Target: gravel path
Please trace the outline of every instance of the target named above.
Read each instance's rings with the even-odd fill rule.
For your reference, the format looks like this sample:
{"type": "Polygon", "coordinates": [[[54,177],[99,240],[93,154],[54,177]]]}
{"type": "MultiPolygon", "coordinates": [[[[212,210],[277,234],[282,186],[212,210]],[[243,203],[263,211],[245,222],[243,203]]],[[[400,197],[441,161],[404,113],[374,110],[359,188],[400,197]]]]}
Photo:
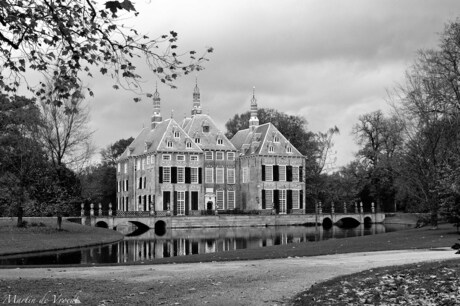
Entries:
{"type": "MultiPolygon", "coordinates": [[[[215,262],[188,264],[92,267],[74,268],[44,268],[4,269],[0,270],[0,278],[5,281],[23,279],[75,279],[83,281],[112,280],[131,286],[138,284],[161,284],[162,291],[151,293],[144,293],[146,298],[146,305],[281,305],[286,303],[296,294],[308,288],[313,284],[338,276],[378,267],[398,265],[426,261],[434,261],[459,258],[449,247],[430,250],[411,250],[355,253],[294,258],[245,261],[215,262]]],[[[81,300],[84,305],[98,305],[99,302],[81,300]]],[[[108,305],[124,305],[122,301],[111,300],[108,305]]],[[[107,295],[107,301],[112,298],[107,295]]]]}

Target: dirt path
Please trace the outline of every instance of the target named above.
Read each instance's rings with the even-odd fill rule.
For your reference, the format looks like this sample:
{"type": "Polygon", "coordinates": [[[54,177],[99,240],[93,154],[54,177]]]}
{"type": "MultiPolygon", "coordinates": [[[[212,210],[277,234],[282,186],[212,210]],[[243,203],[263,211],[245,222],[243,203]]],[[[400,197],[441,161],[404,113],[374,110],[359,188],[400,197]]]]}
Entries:
{"type": "MultiPolygon", "coordinates": [[[[85,282],[112,281],[130,288],[149,291],[144,285],[151,284],[153,292],[136,292],[145,297],[145,305],[280,305],[285,303],[297,293],[309,287],[313,284],[336,276],[348,274],[368,269],[385,266],[405,264],[424,261],[435,261],[460,257],[448,248],[431,250],[388,251],[294,258],[251,261],[216,262],[206,263],[163,265],[93,267],[89,268],[70,268],[4,269],[0,270],[0,278],[4,281],[13,280],[54,279],[52,280],[69,279],[85,282]]],[[[117,296],[107,296],[108,305],[127,305],[126,297],[117,300],[117,296]]],[[[82,295],[81,302],[85,305],[98,305],[100,301],[85,301],[82,295]]]]}

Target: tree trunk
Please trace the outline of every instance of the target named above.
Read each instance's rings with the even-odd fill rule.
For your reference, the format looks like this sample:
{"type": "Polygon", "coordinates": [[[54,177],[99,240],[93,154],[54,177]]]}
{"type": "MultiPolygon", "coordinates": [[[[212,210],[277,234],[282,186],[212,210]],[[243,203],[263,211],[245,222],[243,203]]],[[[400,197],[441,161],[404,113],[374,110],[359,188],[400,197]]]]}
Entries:
{"type": "Polygon", "coordinates": [[[57,228],[60,232],[62,229],[62,216],[59,212],[57,215],[57,228]]]}
{"type": "Polygon", "coordinates": [[[22,227],[23,225],[23,210],[22,206],[19,206],[17,210],[17,227],[22,227]]]}

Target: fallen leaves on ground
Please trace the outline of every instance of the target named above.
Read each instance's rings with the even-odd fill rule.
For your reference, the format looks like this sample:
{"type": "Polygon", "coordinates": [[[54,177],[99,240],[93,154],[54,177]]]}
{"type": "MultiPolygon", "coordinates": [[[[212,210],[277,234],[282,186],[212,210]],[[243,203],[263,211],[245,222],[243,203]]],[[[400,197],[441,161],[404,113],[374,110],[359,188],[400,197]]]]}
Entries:
{"type": "Polygon", "coordinates": [[[383,306],[390,305],[430,305],[435,306],[442,305],[447,306],[458,305],[460,298],[460,261],[450,261],[442,263],[429,263],[398,267],[371,270],[348,276],[338,278],[312,286],[310,289],[298,295],[293,301],[293,305],[379,305],[383,306]]]}

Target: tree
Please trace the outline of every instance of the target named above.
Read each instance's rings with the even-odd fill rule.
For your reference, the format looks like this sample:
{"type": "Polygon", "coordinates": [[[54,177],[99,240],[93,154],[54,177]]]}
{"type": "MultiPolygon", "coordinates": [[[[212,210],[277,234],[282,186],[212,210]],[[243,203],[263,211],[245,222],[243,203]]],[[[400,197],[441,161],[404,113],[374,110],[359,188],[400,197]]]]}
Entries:
{"type": "Polygon", "coordinates": [[[115,167],[116,163],[116,161],[118,158],[132,142],[135,138],[131,137],[127,139],[121,139],[117,141],[113,144],[108,145],[105,149],[102,149],[100,153],[102,158],[102,163],[110,166],[115,167]]]}
{"type": "Polygon", "coordinates": [[[455,180],[449,182],[449,178],[454,178],[449,173],[449,169],[453,169],[455,165],[455,156],[459,155],[459,149],[460,139],[458,133],[460,125],[460,73],[458,67],[460,60],[460,23],[456,21],[447,24],[440,36],[439,48],[431,50],[423,50],[418,53],[413,65],[406,72],[405,83],[397,87],[392,93],[391,98],[397,112],[405,123],[405,138],[406,142],[402,169],[405,169],[401,174],[406,185],[406,190],[427,209],[431,212],[431,222],[433,226],[437,227],[437,218],[442,201],[449,189],[447,186],[456,184],[455,180]]]}
{"type": "Polygon", "coordinates": [[[39,110],[34,101],[23,97],[17,97],[10,99],[4,95],[0,95],[0,186],[2,186],[2,196],[6,195],[4,201],[8,210],[10,215],[18,216],[17,225],[22,227],[22,219],[25,205],[31,201],[31,194],[34,187],[41,179],[41,175],[46,167],[46,156],[41,147],[38,135],[38,130],[42,123],[39,110]]]}
{"type": "Polygon", "coordinates": [[[119,157],[134,139],[131,137],[127,139],[121,139],[101,150],[102,163],[94,166],[89,166],[84,169],[80,175],[80,179],[82,187],[82,196],[87,202],[94,203],[101,203],[105,209],[109,203],[116,204],[116,188],[117,184],[116,177],[116,161],[119,157]]]}
{"type": "Polygon", "coordinates": [[[57,171],[63,169],[63,165],[76,169],[81,168],[89,159],[93,152],[91,141],[93,132],[88,128],[89,118],[89,109],[84,103],[84,97],[81,91],[81,86],[74,90],[68,98],[57,103],[51,103],[59,98],[56,92],[56,88],[59,81],[56,77],[47,82],[48,96],[40,101],[44,124],[40,130],[41,138],[54,166],[57,171]]]}
{"type": "Polygon", "coordinates": [[[371,197],[376,203],[378,207],[388,210],[394,206],[396,191],[394,184],[396,175],[395,170],[396,154],[401,152],[403,144],[403,123],[396,116],[386,117],[380,110],[359,116],[359,122],[353,128],[352,132],[355,136],[357,142],[361,147],[357,154],[360,164],[361,162],[366,170],[366,175],[368,182],[363,187],[368,190],[371,197]]]}
{"type": "MultiPolygon", "coordinates": [[[[3,67],[0,80],[0,88],[5,92],[14,94],[23,81],[27,82],[28,88],[40,96],[46,95],[46,83],[36,87],[28,83],[25,75],[29,71],[36,71],[50,77],[58,77],[57,91],[58,101],[68,99],[72,91],[77,88],[82,74],[92,77],[96,67],[102,75],[109,75],[115,82],[114,88],[121,86],[141,93],[140,77],[137,65],[139,59],[143,59],[150,69],[162,82],[174,87],[173,82],[180,74],[202,69],[201,65],[206,59],[206,54],[212,52],[212,48],[208,48],[201,57],[194,51],[180,53],[177,45],[178,34],[174,31],[156,38],[152,38],[125,24],[127,18],[139,15],[131,0],[105,1],[103,6],[96,0],[64,0],[60,1],[44,0],[5,0],[0,2],[0,62],[3,67]],[[184,58],[188,58],[188,62],[184,62],[184,58]]],[[[88,94],[93,95],[92,89],[88,94]]],[[[134,101],[139,101],[138,96],[134,101]]]]}

